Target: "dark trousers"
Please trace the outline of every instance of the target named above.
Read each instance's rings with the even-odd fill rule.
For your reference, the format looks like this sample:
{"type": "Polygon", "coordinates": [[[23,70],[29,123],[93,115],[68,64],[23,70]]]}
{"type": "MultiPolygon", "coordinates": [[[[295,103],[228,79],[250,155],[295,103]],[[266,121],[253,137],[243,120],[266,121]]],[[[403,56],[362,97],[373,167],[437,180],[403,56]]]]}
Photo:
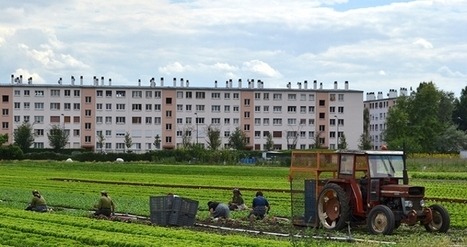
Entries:
{"type": "Polygon", "coordinates": [[[111,209],[98,209],[94,214],[95,216],[102,215],[109,217],[111,216],[111,209]]]}

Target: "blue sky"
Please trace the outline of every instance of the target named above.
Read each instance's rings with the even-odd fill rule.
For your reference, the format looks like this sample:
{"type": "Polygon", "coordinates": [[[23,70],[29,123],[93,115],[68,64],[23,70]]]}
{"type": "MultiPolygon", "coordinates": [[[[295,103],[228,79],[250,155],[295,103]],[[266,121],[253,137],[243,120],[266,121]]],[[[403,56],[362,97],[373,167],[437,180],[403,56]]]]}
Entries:
{"type": "Polygon", "coordinates": [[[116,0],[112,1],[68,0],[22,0],[0,2],[0,83],[9,83],[11,74],[32,77],[34,83],[56,83],[61,76],[65,84],[70,83],[70,76],[84,76],[84,83],[91,85],[93,76],[111,78],[114,85],[136,85],[139,78],[143,85],[149,85],[150,77],[163,78],[171,82],[174,77],[190,80],[190,86],[213,87],[215,79],[225,86],[225,80],[260,79],[267,88],[285,88],[288,81],[296,88],[298,82],[318,80],[326,88],[332,88],[335,80],[342,89],[345,81],[349,81],[351,89],[387,93],[389,89],[416,88],[421,81],[433,81],[441,89],[454,92],[457,96],[467,84],[467,31],[467,0],[433,1],[402,1],[292,0],[288,1],[260,0],[255,1],[239,0],[210,1],[206,0],[175,1],[163,0],[116,0]]]}

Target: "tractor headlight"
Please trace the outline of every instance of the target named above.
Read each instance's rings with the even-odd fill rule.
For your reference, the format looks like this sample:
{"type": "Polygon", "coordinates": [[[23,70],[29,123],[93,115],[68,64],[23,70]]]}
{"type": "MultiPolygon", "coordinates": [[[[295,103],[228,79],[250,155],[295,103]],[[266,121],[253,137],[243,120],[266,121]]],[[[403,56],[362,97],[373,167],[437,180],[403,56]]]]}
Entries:
{"type": "Polygon", "coordinates": [[[420,204],[421,208],[424,208],[425,207],[425,203],[423,199],[421,201],[420,199],[420,204]]]}
{"type": "Polygon", "coordinates": [[[403,205],[407,208],[412,208],[413,206],[413,205],[412,201],[406,200],[404,204],[406,205],[403,205]]]}

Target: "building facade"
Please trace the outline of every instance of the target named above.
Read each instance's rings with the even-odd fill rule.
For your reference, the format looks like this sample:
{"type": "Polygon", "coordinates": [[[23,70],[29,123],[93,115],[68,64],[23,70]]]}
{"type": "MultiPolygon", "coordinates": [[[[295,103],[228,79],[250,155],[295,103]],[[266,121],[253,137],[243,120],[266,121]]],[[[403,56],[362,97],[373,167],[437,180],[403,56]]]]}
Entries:
{"type": "Polygon", "coordinates": [[[191,87],[188,80],[174,78],[172,83],[166,83],[162,77],[158,83],[152,78],[147,85],[141,85],[140,79],[136,86],[126,86],[112,85],[111,78],[106,83],[103,78],[94,77],[91,83],[85,84],[82,75],[77,83],[73,76],[70,83],[66,84],[60,79],[57,84],[33,84],[31,77],[27,83],[23,83],[21,78],[12,76],[10,84],[0,84],[2,99],[1,133],[8,133],[12,142],[14,129],[25,121],[31,123],[36,135],[33,148],[49,148],[47,133],[53,125],[61,125],[69,135],[69,141],[66,148],[84,148],[98,151],[117,152],[126,150],[124,138],[127,133],[132,137],[132,151],[141,152],[157,149],[171,149],[179,147],[186,143],[197,143],[206,146],[206,135],[210,128],[220,130],[223,148],[228,148],[229,135],[238,127],[246,133],[249,141],[248,147],[255,150],[264,150],[268,134],[272,135],[275,149],[310,149],[318,139],[321,147],[336,148],[339,136],[345,135],[349,149],[356,149],[363,124],[363,91],[349,89],[349,83],[345,82],[344,87],[340,90],[336,81],[331,89],[324,89],[322,83],[299,82],[294,89],[290,82],[283,88],[264,88],[264,81],[247,80],[244,86],[240,78],[234,87],[232,80],[228,80],[222,86],[215,82],[213,87],[191,87]],[[99,145],[98,136],[106,137],[101,148],[99,145]],[[160,140],[160,145],[154,147],[156,135],[160,140]]]}
{"type": "MultiPolygon", "coordinates": [[[[374,92],[368,92],[366,95],[366,99],[364,102],[364,108],[367,108],[369,111],[370,124],[369,126],[370,130],[370,135],[373,146],[373,150],[380,150],[382,145],[387,145],[382,134],[386,127],[386,118],[390,107],[396,104],[396,100],[399,96],[397,90],[391,88],[386,98],[381,91],[376,96],[374,92]]],[[[407,96],[407,88],[400,88],[400,96],[407,96]]]]}

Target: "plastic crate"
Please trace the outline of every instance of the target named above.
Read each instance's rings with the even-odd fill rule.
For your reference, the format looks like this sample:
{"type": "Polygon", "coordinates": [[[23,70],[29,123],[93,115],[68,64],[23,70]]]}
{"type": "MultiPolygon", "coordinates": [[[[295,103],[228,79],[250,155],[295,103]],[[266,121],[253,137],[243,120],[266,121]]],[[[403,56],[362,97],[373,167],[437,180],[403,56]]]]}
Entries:
{"type": "Polygon", "coordinates": [[[169,225],[178,226],[193,226],[195,222],[196,215],[192,215],[184,213],[176,212],[172,212],[169,219],[169,225]]]}
{"type": "Polygon", "coordinates": [[[175,197],[173,200],[173,204],[171,210],[180,212],[182,214],[186,214],[195,216],[197,214],[199,202],[195,200],[192,200],[187,198],[179,197],[175,197]]]}
{"type": "Polygon", "coordinates": [[[150,214],[150,219],[151,223],[161,226],[166,226],[169,224],[169,220],[171,212],[172,211],[151,211],[150,214]]]}
{"type": "Polygon", "coordinates": [[[173,197],[167,196],[152,196],[149,201],[150,207],[150,219],[151,223],[156,224],[162,226],[167,226],[171,212],[171,208],[173,199],[173,197]]]}

